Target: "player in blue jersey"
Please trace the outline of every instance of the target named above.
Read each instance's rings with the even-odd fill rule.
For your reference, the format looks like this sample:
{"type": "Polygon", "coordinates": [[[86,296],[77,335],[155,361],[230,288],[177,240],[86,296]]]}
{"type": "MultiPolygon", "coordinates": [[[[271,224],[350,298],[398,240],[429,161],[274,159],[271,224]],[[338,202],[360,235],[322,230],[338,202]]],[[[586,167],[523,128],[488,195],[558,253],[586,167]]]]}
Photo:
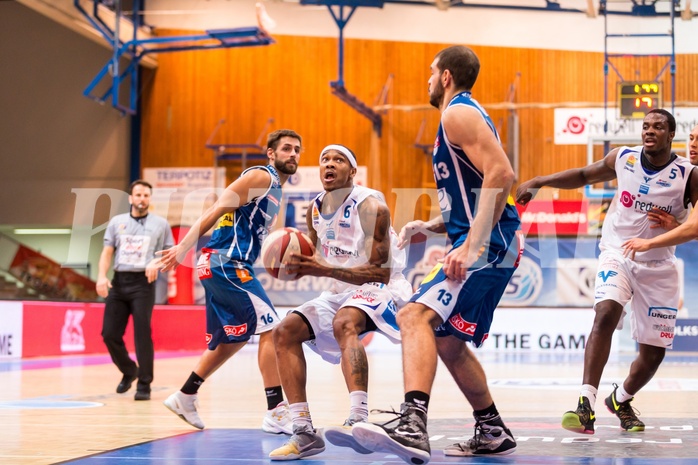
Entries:
{"type": "Polygon", "coordinates": [[[179,244],[161,253],[162,271],[172,270],[183,260],[188,250],[195,246],[199,238],[217,224],[209,242],[202,250],[197,266],[197,273],[206,293],[206,340],[208,347],[181,389],[167,398],[164,405],[194,427],[202,429],[204,425],[197,412],[196,402],[198,389],[205,380],[245,345],[252,335],[259,334],[258,360],[269,407],[261,428],[266,432],[292,434],[292,425],[284,399],[277,367],[271,331],[280,319],[252,268],[261,248],[261,244],[278,216],[282,194],[281,187],[289,177],[296,172],[301,151],[301,137],[292,130],[278,130],[268,135],[267,146],[268,165],[252,167],[244,171],[239,178],[228,186],[215,203],[202,214],[179,244]]]}
{"type": "Polygon", "coordinates": [[[397,319],[401,331],[405,397],[397,417],[385,424],[357,423],[352,430],[353,437],[366,449],[395,453],[408,463],[419,465],[430,461],[430,446],[426,425],[428,404],[437,366],[437,353],[474,410],[475,436],[467,441],[449,446],[444,453],[453,457],[512,453],[517,446],[514,438],[501,419],[488,388],[484,370],[465,342],[480,346],[487,338],[494,311],[514,272],[523,249],[523,237],[519,231],[520,221],[510,193],[515,176],[491,120],[483,108],[470,96],[479,72],[479,60],[473,51],[463,46],[453,46],[439,52],[432,63],[429,84],[430,103],[441,111],[441,121],[434,147],[432,162],[442,216],[428,222],[412,221],[399,232],[402,247],[414,233],[446,232],[453,246],[441,264],[437,265],[421,284],[409,303],[398,312],[397,319]]]}

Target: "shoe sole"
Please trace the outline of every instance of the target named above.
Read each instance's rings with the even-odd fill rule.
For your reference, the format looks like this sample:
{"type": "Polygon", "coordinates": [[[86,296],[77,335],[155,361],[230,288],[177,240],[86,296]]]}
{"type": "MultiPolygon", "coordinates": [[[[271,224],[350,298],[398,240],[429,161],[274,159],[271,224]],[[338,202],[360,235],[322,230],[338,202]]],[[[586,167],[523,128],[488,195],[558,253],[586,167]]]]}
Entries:
{"type": "Polygon", "coordinates": [[[325,447],[323,445],[321,448],[317,448],[304,451],[298,454],[291,454],[284,456],[269,456],[270,461],[283,461],[298,460],[307,457],[316,455],[321,453],[325,451],[325,447]]]}
{"type": "Polygon", "coordinates": [[[568,415],[564,414],[562,418],[561,426],[566,430],[581,434],[586,434],[593,435],[595,431],[593,430],[588,430],[583,426],[579,420],[579,417],[575,414],[568,415]]]}
{"type": "Polygon", "coordinates": [[[186,419],[184,415],[178,412],[179,408],[175,405],[173,406],[169,405],[168,400],[169,402],[169,398],[162,403],[169,410],[180,418],[186,423],[191,426],[201,430],[205,428],[202,424],[202,426],[195,425],[191,423],[186,419]]]}
{"type": "MultiPolygon", "coordinates": [[[[645,431],[645,426],[636,426],[629,429],[626,429],[621,426],[620,425],[620,429],[624,431],[631,432],[641,432],[645,431]]],[[[605,403],[605,407],[606,405],[608,411],[618,418],[619,418],[617,414],[611,406],[606,402],[605,403]]]]}
{"type": "Polygon", "coordinates": [[[352,435],[361,446],[369,450],[374,451],[393,453],[406,462],[416,465],[423,465],[429,462],[430,458],[430,453],[421,450],[404,446],[395,441],[379,426],[368,423],[361,423],[353,426],[352,431],[352,435]]]}
{"type": "Polygon", "coordinates": [[[636,426],[629,429],[625,429],[621,427],[621,430],[628,432],[644,432],[645,430],[645,426],[639,427],[636,426]]]}
{"type": "Polygon", "coordinates": [[[460,452],[448,452],[444,449],[444,456],[465,457],[469,457],[496,456],[500,456],[512,454],[516,451],[517,447],[515,444],[514,447],[507,449],[503,451],[495,452],[470,453],[460,452]]]}
{"type": "Polygon", "coordinates": [[[351,430],[340,427],[326,427],[324,431],[325,439],[330,443],[336,446],[350,448],[360,454],[371,454],[372,451],[361,446],[352,435],[351,430]]]}
{"type": "Polygon", "coordinates": [[[264,422],[261,428],[263,432],[271,434],[282,434],[289,435],[289,436],[293,434],[292,431],[287,431],[282,429],[275,426],[271,426],[264,422]]]}

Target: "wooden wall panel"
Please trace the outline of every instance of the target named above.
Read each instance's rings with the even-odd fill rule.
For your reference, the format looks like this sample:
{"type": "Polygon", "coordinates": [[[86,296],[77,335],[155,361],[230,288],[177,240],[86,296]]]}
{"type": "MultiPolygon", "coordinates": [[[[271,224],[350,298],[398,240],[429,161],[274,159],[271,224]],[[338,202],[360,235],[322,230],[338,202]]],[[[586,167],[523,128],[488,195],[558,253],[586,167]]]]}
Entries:
{"type": "MultiPolygon", "coordinates": [[[[338,39],[279,36],[276,44],[265,47],[252,47],[160,54],[158,71],[146,73],[143,100],[142,167],[175,166],[213,166],[213,152],[203,146],[220,119],[227,119],[214,143],[254,143],[268,118],[275,119],[271,129],[292,128],[303,136],[302,166],[315,166],[320,149],[329,143],[343,143],[354,150],[360,163],[369,166],[369,185],[386,193],[392,209],[397,204],[393,189],[433,187],[429,157],[414,146],[420,126],[426,124],[420,143],[432,145],[439,118],[438,112],[428,106],[427,81],[433,56],[447,45],[360,40],[345,40],[344,82],[347,89],[366,104],[386,103],[393,107],[383,113],[383,132],[380,138],[373,132],[371,122],[331,94],[329,82],[338,79],[338,39]],[[390,84],[386,102],[377,102],[381,89],[390,84]]],[[[586,146],[554,146],[553,103],[585,102],[603,106],[603,53],[488,47],[473,47],[482,62],[481,73],[473,94],[486,107],[506,142],[508,109],[496,106],[509,100],[512,84],[516,87],[514,98],[520,120],[520,161],[519,180],[583,165],[586,161],[586,146]]],[[[676,101],[695,105],[698,100],[698,55],[677,56],[676,101]]],[[[654,79],[666,62],[665,57],[617,59],[613,63],[626,79],[654,79]]],[[[609,75],[609,98],[613,104],[617,76],[609,75]]],[[[669,74],[664,72],[666,107],[670,99],[669,74]]],[[[413,213],[399,205],[401,221],[407,221],[413,213]]],[[[579,198],[579,192],[560,192],[560,198],[579,198]]],[[[414,211],[425,216],[423,199],[414,211]]]]}

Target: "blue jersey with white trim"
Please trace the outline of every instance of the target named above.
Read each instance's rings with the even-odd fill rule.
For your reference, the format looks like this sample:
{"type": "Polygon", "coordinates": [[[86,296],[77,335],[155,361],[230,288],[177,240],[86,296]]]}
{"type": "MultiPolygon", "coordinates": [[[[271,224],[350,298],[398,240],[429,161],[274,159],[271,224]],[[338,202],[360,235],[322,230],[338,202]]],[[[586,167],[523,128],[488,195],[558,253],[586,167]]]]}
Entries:
{"type": "Polygon", "coordinates": [[[255,262],[261,249],[261,245],[277,218],[280,207],[282,193],[279,175],[272,165],[251,167],[243,172],[240,177],[252,169],[262,169],[268,171],[271,176],[270,184],[265,191],[231,213],[227,213],[221,217],[206,247],[235,260],[251,263],[255,262]]]}
{"type": "MultiPolygon", "coordinates": [[[[449,238],[454,248],[459,246],[465,241],[476,213],[475,208],[482,185],[483,175],[472,163],[465,152],[459,147],[450,143],[441,123],[440,123],[434,146],[432,161],[432,166],[437,187],[439,204],[449,238]]],[[[494,227],[491,235],[490,246],[499,250],[506,249],[509,245],[507,239],[501,233],[501,228],[505,228],[510,231],[518,229],[520,225],[520,220],[512,197],[507,193],[508,197],[507,204],[498,223],[494,227]]],[[[452,99],[447,107],[462,105],[470,106],[478,111],[499,142],[499,137],[492,121],[486,112],[477,101],[471,98],[471,92],[462,92],[452,99]]]]}

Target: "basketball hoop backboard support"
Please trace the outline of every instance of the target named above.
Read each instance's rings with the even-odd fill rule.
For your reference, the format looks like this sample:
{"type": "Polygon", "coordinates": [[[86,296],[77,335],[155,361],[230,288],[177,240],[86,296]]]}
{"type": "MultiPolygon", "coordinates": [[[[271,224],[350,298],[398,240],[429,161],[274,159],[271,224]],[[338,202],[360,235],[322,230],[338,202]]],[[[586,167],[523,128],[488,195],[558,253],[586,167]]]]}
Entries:
{"type": "MultiPolygon", "coordinates": [[[[608,98],[608,88],[609,70],[613,71],[621,82],[626,81],[611,59],[624,59],[628,57],[666,57],[667,61],[653,80],[658,82],[668,69],[670,76],[671,100],[671,111],[674,112],[675,96],[675,84],[676,62],[674,24],[676,12],[680,10],[680,0],[667,0],[670,4],[668,13],[657,12],[655,4],[658,0],[640,4],[634,0],[630,14],[642,18],[662,16],[669,16],[670,22],[669,33],[609,33],[608,20],[609,14],[624,14],[624,12],[608,11],[608,0],[600,0],[599,9],[604,18],[604,109],[607,116],[609,96],[608,98]],[[662,54],[645,54],[609,53],[609,39],[623,39],[625,38],[660,38],[668,39],[670,44],[670,52],[662,54]]],[[[604,125],[604,132],[608,134],[608,118],[604,125]]]]}
{"type": "Polygon", "coordinates": [[[116,17],[114,30],[110,29],[99,17],[97,8],[100,0],[92,0],[94,5],[92,15],[81,6],[81,0],[74,0],[74,6],[85,18],[113,47],[113,57],[89,84],[82,94],[102,104],[111,99],[111,105],[123,114],[134,115],[137,111],[137,101],[139,94],[139,63],[150,54],[184,51],[267,45],[274,43],[274,39],[270,36],[261,23],[256,27],[208,30],[203,34],[180,36],[140,38],[136,35],[142,20],[142,0],[134,0],[132,21],[124,17],[121,10],[121,2],[115,2],[115,11],[116,17]],[[120,37],[120,21],[133,22],[133,38],[123,42],[120,37]],[[120,84],[130,79],[128,105],[121,104],[119,98],[120,84]],[[95,95],[95,87],[108,76],[112,79],[103,95],[95,95]],[[119,62],[122,57],[131,59],[124,72],[120,70],[119,62]]]}
{"type": "Polygon", "coordinates": [[[214,143],[213,141],[220,128],[226,123],[226,119],[224,118],[219,121],[205,144],[205,148],[213,150],[214,154],[214,170],[217,170],[221,162],[228,161],[239,161],[241,165],[241,171],[246,170],[248,161],[253,161],[258,162],[267,160],[265,138],[269,128],[274,121],[274,118],[269,118],[266,122],[256,141],[252,144],[214,143]]]}
{"type": "Polygon", "coordinates": [[[358,97],[350,93],[346,88],[344,84],[344,37],[343,32],[346,25],[349,21],[358,6],[383,8],[384,0],[301,0],[301,5],[325,5],[329,11],[338,27],[339,31],[338,60],[338,80],[330,82],[331,93],[347,104],[372,122],[373,128],[380,138],[382,131],[382,118],[381,114],[361,101],[358,97]],[[336,6],[336,11],[332,8],[336,6]]]}

